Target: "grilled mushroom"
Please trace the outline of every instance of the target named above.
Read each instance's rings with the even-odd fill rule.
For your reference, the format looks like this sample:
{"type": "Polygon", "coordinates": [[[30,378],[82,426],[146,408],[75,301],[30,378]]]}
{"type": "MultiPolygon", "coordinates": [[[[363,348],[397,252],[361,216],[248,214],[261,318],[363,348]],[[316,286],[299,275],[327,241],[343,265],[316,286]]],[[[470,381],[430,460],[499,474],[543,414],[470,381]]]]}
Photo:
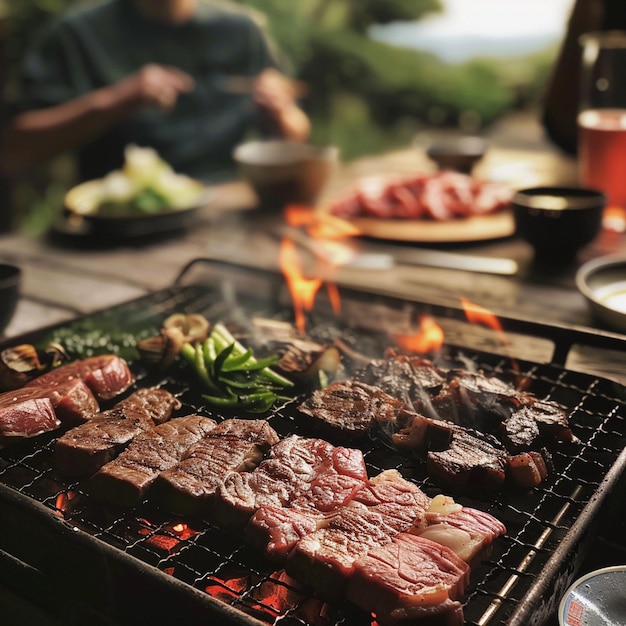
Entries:
{"type": "Polygon", "coordinates": [[[42,365],[40,361],[38,352],[34,346],[29,344],[22,344],[5,349],[0,354],[0,388],[4,391],[12,390],[21,387],[37,375],[42,369],[42,365]]]}
{"type": "Polygon", "coordinates": [[[183,336],[184,341],[192,343],[205,340],[208,336],[210,325],[207,319],[203,316],[199,314],[183,314],[177,313],[169,316],[163,323],[163,329],[179,329],[183,336]]]}
{"type": "Polygon", "coordinates": [[[195,343],[203,341],[207,338],[210,326],[208,321],[200,314],[173,314],[165,320],[159,335],[141,340],[137,342],[137,348],[142,359],[157,365],[162,370],[167,369],[174,361],[180,352],[184,343],[195,343]]]}

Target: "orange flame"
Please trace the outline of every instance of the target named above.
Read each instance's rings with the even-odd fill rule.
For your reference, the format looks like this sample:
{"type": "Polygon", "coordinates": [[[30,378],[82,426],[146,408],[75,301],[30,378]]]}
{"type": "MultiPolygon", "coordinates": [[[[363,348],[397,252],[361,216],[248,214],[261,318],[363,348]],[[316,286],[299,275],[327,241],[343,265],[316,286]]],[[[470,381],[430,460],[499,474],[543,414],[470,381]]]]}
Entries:
{"type": "MultiPolygon", "coordinates": [[[[487,309],[473,303],[462,297],[461,301],[466,317],[470,323],[481,324],[495,331],[500,341],[505,348],[511,346],[511,342],[504,330],[498,317],[487,309]]],[[[519,365],[510,353],[509,355],[512,367],[515,371],[519,372],[519,365]]],[[[518,388],[522,389],[529,381],[518,380],[518,388]]]]}
{"type": "Polygon", "coordinates": [[[285,219],[288,224],[295,227],[305,227],[310,237],[317,239],[340,240],[360,235],[359,229],[345,220],[326,212],[317,211],[300,205],[290,205],[285,208],[285,219]]]}
{"type": "Polygon", "coordinates": [[[77,495],[76,492],[70,491],[64,493],[59,493],[55,500],[55,506],[57,510],[56,515],[63,517],[67,509],[69,504],[73,498],[77,495]]]}
{"type": "Polygon", "coordinates": [[[395,342],[401,347],[411,352],[424,354],[433,351],[439,350],[443,344],[444,340],[444,331],[431,316],[423,315],[420,318],[420,325],[419,329],[416,333],[409,335],[394,335],[395,342]]]}
{"type": "Polygon", "coordinates": [[[503,344],[508,346],[510,342],[502,327],[501,323],[498,317],[487,309],[475,304],[464,298],[460,298],[466,317],[470,323],[481,324],[495,331],[499,336],[503,344]]]}
{"type": "Polygon", "coordinates": [[[279,264],[287,283],[294,307],[295,323],[300,332],[304,332],[306,323],[305,313],[313,309],[315,298],[320,288],[325,284],[334,313],[339,314],[341,305],[338,287],[331,281],[305,277],[299,253],[294,239],[297,235],[298,242],[313,252],[316,262],[323,268],[325,276],[337,267],[348,263],[354,256],[354,249],[345,243],[345,239],[359,234],[358,230],[346,221],[326,213],[320,212],[310,208],[298,205],[290,205],[285,208],[284,214],[287,224],[295,229],[291,236],[284,237],[281,243],[279,258],[279,264]]]}
{"type": "Polygon", "coordinates": [[[289,291],[293,302],[296,327],[303,333],[306,324],[305,315],[305,311],[310,311],[313,307],[315,295],[324,282],[320,279],[309,279],[304,276],[296,246],[292,240],[285,238],[281,242],[279,263],[286,280],[289,291]]]}

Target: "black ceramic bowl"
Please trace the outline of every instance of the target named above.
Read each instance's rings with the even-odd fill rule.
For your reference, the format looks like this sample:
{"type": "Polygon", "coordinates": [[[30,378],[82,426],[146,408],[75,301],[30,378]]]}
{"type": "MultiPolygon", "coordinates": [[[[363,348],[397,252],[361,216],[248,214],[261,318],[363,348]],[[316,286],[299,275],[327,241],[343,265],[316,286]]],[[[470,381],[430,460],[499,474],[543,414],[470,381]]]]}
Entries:
{"type": "Polygon", "coordinates": [[[469,174],[477,163],[482,159],[488,148],[488,144],[485,139],[477,136],[462,136],[437,139],[427,147],[426,152],[428,157],[436,163],[440,169],[450,169],[469,174]]]}
{"type": "Polygon", "coordinates": [[[8,264],[0,264],[0,333],[4,332],[15,312],[19,297],[21,278],[21,271],[19,267],[8,264]]]}
{"type": "Polygon", "coordinates": [[[573,187],[551,187],[530,188],[517,191],[513,196],[512,203],[517,235],[533,245],[536,258],[553,262],[565,262],[573,260],[578,250],[595,239],[602,227],[602,215],[607,199],[602,192],[593,189],[573,187]]]}

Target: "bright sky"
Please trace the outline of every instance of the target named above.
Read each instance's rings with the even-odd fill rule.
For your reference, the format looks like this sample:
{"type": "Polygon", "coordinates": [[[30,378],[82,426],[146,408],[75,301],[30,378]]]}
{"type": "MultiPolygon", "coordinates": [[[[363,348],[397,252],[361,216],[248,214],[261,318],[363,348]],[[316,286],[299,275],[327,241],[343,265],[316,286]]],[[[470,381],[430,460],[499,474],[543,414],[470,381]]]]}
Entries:
{"type": "Polygon", "coordinates": [[[573,0],[443,0],[446,13],[424,19],[421,23],[425,29],[435,28],[443,35],[469,34],[491,36],[518,36],[522,34],[551,34],[563,32],[573,0]]]}
{"type": "Polygon", "coordinates": [[[431,51],[449,62],[461,62],[474,56],[513,55],[529,54],[545,48],[549,44],[560,41],[564,33],[574,0],[442,0],[445,11],[414,22],[398,22],[372,28],[372,37],[396,44],[431,51]]]}

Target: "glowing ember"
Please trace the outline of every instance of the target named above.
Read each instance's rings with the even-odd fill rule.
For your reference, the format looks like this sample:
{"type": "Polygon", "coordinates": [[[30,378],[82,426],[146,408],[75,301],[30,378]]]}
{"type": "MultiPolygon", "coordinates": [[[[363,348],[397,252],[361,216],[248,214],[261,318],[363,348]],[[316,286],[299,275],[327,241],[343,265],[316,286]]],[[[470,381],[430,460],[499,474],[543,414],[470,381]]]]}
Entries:
{"type": "Polygon", "coordinates": [[[147,542],[152,546],[158,549],[169,553],[173,551],[177,547],[180,542],[179,538],[171,537],[166,535],[160,534],[156,534],[148,538],[147,542]]]}
{"type": "Polygon", "coordinates": [[[249,587],[250,583],[249,576],[234,577],[227,579],[221,579],[216,576],[209,576],[210,583],[205,587],[205,591],[210,595],[223,601],[227,601],[239,597],[249,587]]]}
{"type": "Polygon", "coordinates": [[[443,344],[444,340],[444,331],[431,316],[424,315],[420,317],[420,327],[418,331],[411,335],[394,335],[394,340],[398,345],[404,349],[414,353],[423,354],[434,351],[439,350],[443,344]]]}
{"type": "Polygon", "coordinates": [[[224,602],[228,603],[228,601],[234,599],[238,598],[238,594],[222,586],[221,584],[216,583],[205,586],[205,592],[211,596],[224,602]]]}
{"type": "Polygon", "coordinates": [[[69,504],[73,498],[77,495],[75,492],[70,491],[58,494],[55,501],[55,506],[57,510],[57,515],[63,517],[67,509],[69,504]]]}
{"type": "Polygon", "coordinates": [[[274,573],[270,579],[262,583],[252,594],[255,600],[263,604],[264,608],[273,610],[278,614],[282,613],[298,604],[302,600],[302,595],[293,588],[287,585],[298,585],[282,570],[274,573]]]}
{"type": "Polygon", "coordinates": [[[177,523],[170,526],[166,528],[181,539],[181,540],[185,540],[197,534],[202,531],[194,529],[185,523],[177,523]]]}
{"type": "Polygon", "coordinates": [[[151,535],[158,527],[148,519],[140,517],[138,520],[142,525],[136,530],[140,536],[145,537],[148,544],[157,549],[170,553],[183,541],[200,532],[193,529],[184,523],[177,523],[164,527],[165,533],[160,533],[156,532],[151,535]]]}

